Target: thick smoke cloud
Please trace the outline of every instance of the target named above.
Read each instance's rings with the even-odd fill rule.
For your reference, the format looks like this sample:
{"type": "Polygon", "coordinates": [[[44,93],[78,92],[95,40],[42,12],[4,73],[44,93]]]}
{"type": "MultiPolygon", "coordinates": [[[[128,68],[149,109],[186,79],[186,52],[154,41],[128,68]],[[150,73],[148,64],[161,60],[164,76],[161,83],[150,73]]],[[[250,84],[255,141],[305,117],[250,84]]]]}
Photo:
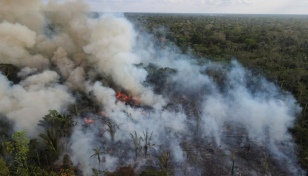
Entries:
{"type": "Polygon", "coordinates": [[[36,0],[18,1],[12,0],[14,1],[8,0],[2,0],[0,3],[0,20],[3,21],[7,21],[11,23],[20,23],[18,24],[24,25],[28,27],[32,30],[36,32],[37,32],[41,31],[44,24],[44,17],[40,10],[42,5],[43,4],[41,0],[36,0]]]}
{"type": "Polygon", "coordinates": [[[28,77],[24,80],[18,85],[13,85],[9,82],[5,76],[0,75],[1,88],[0,89],[0,106],[1,104],[0,112],[7,117],[15,122],[15,131],[25,131],[31,136],[36,136],[39,130],[37,125],[39,121],[50,109],[55,109],[60,111],[65,109],[64,108],[75,101],[68,91],[66,87],[58,84],[57,83],[60,77],[56,72],[47,70],[42,73],[28,77]]]}
{"type": "MultiPolygon", "coordinates": [[[[95,103],[117,127],[114,140],[116,144],[120,143],[126,147],[120,148],[120,152],[133,147],[130,134],[136,132],[140,136],[144,131],[153,132],[152,141],[158,147],[153,147],[154,152],[158,153],[160,148],[171,148],[175,160],[180,163],[185,160],[181,144],[184,140],[193,139],[197,135],[203,140],[213,143],[218,146],[229,147],[222,134],[227,127],[235,128],[239,126],[247,131],[249,138],[267,146],[271,152],[286,158],[286,153],[281,147],[282,142],[289,149],[293,148],[292,138],[288,131],[292,127],[296,116],[300,109],[292,95],[279,89],[273,84],[260,77],[255,77],[234,60],[231,64],[213,63],[207,60],[202,65],[195,56],[181,54],[176,48],[159,48],[153,44],[151,36],[136,32],[133,25],[123,17],[116,17],[109,14],[103,15],[97,18],[91,18],[87,13],[90,7],[83,1],[71,1],[63,3],[52,1],[45,4],[38,0],[31,0],[26,3],[15,0],[5,0],[0,2],[0,62],[14,65],[20,69],[18,76],[21,80],[18,84],[11,83],[4,75],[0,74],[0,113],[14,121],[16,131],[26,131],[29,136],[35,137],[40,131],[36,125],[49,110],[54,109],[65,113],[69,104],[79,101],[80,97],[74,97],[76,92],[83,95],[95,103]],[[163,85],[151,84],[147,82],[152,73],[148,69],[152,63],[157,69],[169,67],[174,70],[162,77],[157,78],[156,81],[162,80],[163,85]],[[137,98],[140,103],[137,108],[117,100],[116,95],[120,90],[137,98]],[[221,82],[207,72],[219,71],[221,82]],[[174,103],[183,101],[187,103],[174,103]]],[[[102,147],[100,131],[106,131],[106,126],[99,122],[85,128],[83,117],[74,117],[77,124],[74,128],[70,141],[70,148],[65,151],[69,153],[75,165],[81,169],[84,175],[91,175],[91,168],[95,166],[95,159],[90,157],[93,148],[102,147]]],[[[116,155],[106,155],[106,162],[103,167],[107,170],[114,170],[120,162],[124,165],[134,161],[134,151],[127,151],[125,161],[116,155]]],[[[104,132],[102,138],[106,141],[111,142],[110,134],[104,132]]],[[[103,120],[102,116],[94,114],[88,116],[103,120]]],[[[291,167],[299,168],[294,162],[291,167]]],[[[293,155],[289,161],[296,161],[293,155]]]]}
{"type": "Polygon", "coordinates": [[[27,26],[16,23],[10,23],[4,20],[0,25],[0,35],[1,39],[0,44],[1,48],[0,57],[0,61],[3,63],[7,63],[15,65],[20,67],[31,66],[37,68],[41,68],[45,67],[49,65],[48,59],[39,54],[31,55],[27,49],[33,48],[36,38],[36,33],[28,28],[27,26]]]}
{"type": "Polygon", "coordinates": [[[111,77],[115,83],[133,95],[140,97],[140,100],[147,105],[150,105],[156,108],[160,108],[165,104],[165,100],[161,96],[155,95],[150,88],[146,88],[141,84],[146,80],[147,72],[143,69],[137,68],[134,64],[138,64],[142,61],[138,56],[132,53],[132,49],[136,35],[131,24],[124,19],[107,15],[102,17],[99,21],[95,21],[91,24],[92,28],[91,37],[91,43],[84,48],[85,52],[92,55],[91,60],[97,67],[98,72],[106,76],[111,76],[111,77]]]}

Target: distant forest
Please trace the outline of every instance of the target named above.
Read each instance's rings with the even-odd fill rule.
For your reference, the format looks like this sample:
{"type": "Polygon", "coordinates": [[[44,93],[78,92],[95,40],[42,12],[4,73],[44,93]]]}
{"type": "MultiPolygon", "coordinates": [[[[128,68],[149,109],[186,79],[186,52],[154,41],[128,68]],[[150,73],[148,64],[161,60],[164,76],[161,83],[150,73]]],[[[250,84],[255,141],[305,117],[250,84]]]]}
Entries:
{"type": "Polygon", "coordinates": [[[234,58],[242,64],[257,74],[261,74],[281,88],[292,93],[302,107],[302,114],[298,118],[294,129],[290,129],[300,149],[299,157],[302,165],[307,171],[308,167],[308,89],[308,20],[308,16],[282,15],[214,15],[172,14],[138,14],[128,13],[124,15],[136,25],[136,30],[153,34],[157,44],[166,47],[175,44],[181,49],[183,53],[191,53],[200,58],[207,58],[216,61],[230,62],[234,58]]]}

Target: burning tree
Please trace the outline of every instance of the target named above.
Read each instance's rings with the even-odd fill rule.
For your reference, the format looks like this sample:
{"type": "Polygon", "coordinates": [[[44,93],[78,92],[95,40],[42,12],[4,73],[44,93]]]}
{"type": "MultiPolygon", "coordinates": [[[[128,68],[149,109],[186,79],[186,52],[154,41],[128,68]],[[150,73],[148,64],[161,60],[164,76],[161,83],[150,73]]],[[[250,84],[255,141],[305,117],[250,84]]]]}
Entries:
{"type": "Polygon", "coordinates": [[[123,93],[119,92],[116,96],[117,99],[123,103],[127,104],[125,105],[129,105],[138,106],[140,104],[140,100],[135,97],[126,95],[123,93]]]}
{"type": "Polygon", "coordinates": [[[94,124],[94,120],[90,119],[89,119],[85,117],[84,120],[85,124],[88,126],[94,125],[93,122],[94,124]]]}
{"type": "Polygon", "coordinates": [[[75,176],[73,169],[73,164],[68,154],[65,154],[63,158],[63,162],[61,166],[61,176],[75,176]]]}

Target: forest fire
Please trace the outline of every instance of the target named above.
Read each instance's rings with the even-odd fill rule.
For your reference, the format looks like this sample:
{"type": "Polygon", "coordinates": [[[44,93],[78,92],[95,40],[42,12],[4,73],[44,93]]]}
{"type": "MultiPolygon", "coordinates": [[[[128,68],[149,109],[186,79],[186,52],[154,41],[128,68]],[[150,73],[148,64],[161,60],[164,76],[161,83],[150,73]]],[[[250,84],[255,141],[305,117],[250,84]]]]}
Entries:
{"type": "Polygon", "coordinates": [[[128,96],[126,94],[119,92],[116,96],[117,99],[122,102],[126,104],[127,105],[133,105],[138,106],[140,103],[140,99],[139,101],[136,97],[128,96]]]}
{"type": "Polygon", "coordinates": [[[90,119],[84,118],[84,122],[88,125],[94,125],[93,122],[94,124],[94,120],[90,119]]]}
{"type": "Polygon", "coordinates": [[[268,18],[264,22],[257,17],[230,16],[221,18],[204,15],[149,15],[130,13],[115,15],[96,12],[101,9],[90,9],[92,5],[83,0],[74,1],[30,0],[23,2],[16,0],[0,0],[0,103],[0,139],[1,143],[6,145],[0,147],[0,175],[37,175],[35,174],[68,176],[77,175],[132,175],[136,176],[153,175],[294,175],[305,175],[308,170],[308,140],[305,136],[307,115],[308,89],[308,65],[304,64],[307,53],[305,35],[300,35],[306,27],[306,20],[302,20],[304,26],[295,26],[301,21],[292,16],[291,24],[284,28],[280,17],[268,18]],[[266,23],[272,23],[270,27],[266,27],[266,23]],[[300,164],[305,167],[305,173],[300,164]],[[136,30],[140,25],[141,31],[136,30]],[[294,30],[298,27],[303,30],[294,30]]]}
{"type": "Polygon", "coordinates": [[[105,117],[108,117],[108,114],[102,111],[98,113],[105,117]]]}

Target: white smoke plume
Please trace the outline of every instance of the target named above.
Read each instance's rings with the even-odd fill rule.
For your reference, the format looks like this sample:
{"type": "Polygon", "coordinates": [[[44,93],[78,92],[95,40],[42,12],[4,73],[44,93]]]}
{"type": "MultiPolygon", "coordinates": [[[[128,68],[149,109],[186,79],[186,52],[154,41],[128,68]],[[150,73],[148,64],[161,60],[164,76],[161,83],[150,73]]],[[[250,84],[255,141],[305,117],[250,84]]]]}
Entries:
{"type": "Polygon", "coordinates": [[[46,70],[42,73],[35,75],[29,77],[24,80],[18,85],[13,85],[9,82],[5,76],[0,75],[1,88],[0,89],[0,103],[1,107],[0,109],[0,113],[15,121],[15,131],[25,131],[31,136],[36,136],[39,130],[37,125],[39,121],[50,109],[55,109],[61,111],[68,105],[75,101],[68,91],[66,87],[61,85],[57,84],[59,78],[60,78],[56,72],[46,70]]]}
{"type": "Polygon", "coordinates": [[[3,63],[7,63],[15,65],[19,67],[24,67],[29,66],[37,68],[41,68],[45,67],[49,65],[48,59],[39,54],[31,55],[27,49],[31,49],[34,46],[36,38],[36,33],[28,28],[27,26],[16,23],[10,23],[4,20],[0,25],[0,35],[1,39],[0,44],[1,48],[0,57],[0,61],[3,63]]]}
{"type": "Polygon", "coordinates": [[[28,27],[32,30],[36,32],[40,32],[43,28],[44,22],[44,17],[40,10],[43,3],[41,0],[16,1],[6,0],[1,0],[0,5],[0,18],[1,22],[5,20],[13,24],[16,23],[27,26],[28,27]]]}
{"type": "Polygon", "coordinates": [[[159,109],[166,104],[164,99],[160,96],[154,94],[150,88],[146,88],[141,84],[146,80],[147,72],[143,69],[137,68],[134,64],[139,64],[142,60],[131,51],[134,44],[135,34],[131,25],[126,19],[118,18],[108,15],[102,17],[99,21],[94,21],[90,24],[92,28],[91,39],[91,43],[83,48],[87,54],[91,54],[91,62],[95,64],[98,72],[106,76],[111,76],[114,82],[134,96],[138,96],[141,100],[144,103],[159,109]]]}
{"type": "MultiPolygon", "coordinates": [[[[34,137],[40,132],[37,125],[43,116],[53,109],[65,112],[69,104],[79,101],[80,97],[74,97],[75,94],[81,94],[99,106],[99,111],[108,114],[108,119],[118,127],[114,137],[115,145],[122,144],[127,147],[119,147],[121,154],[129,148],[133,148],[130,133],[136,132],[140,136],[146,131],[153,134],[152,141],[158,147],[153,147],[154,153],[159,152],[160,148],[170,148],[176,161],[180,163],[185,161],[181,143],[194,138],[195,133],[200,134],[202,140],[212,143],[217,146],[229,147],[223,134],[226,128],[235,128],[239,126],[247,131],[249,138],[268,147],[270,151],[283,158],[287,157],[286,152],[281,149],[281,144],[292,149],[294,145],[288,129],[293,127],[296,116],[301,110],[292,95],[281,90],[261,77],[254,78],[249,71],[245,69],[234,60],[231,64],[215,63],[206,60],[206,64],[198,64],[199,60],[192,56],[180,54],[176,48],[166,49],[156,47],[149,36],[135,31],[133,26],[127,19],[107,14],[94,18],[87,14],[90,10],[87,4],[82,1],[69,1],[61,3],[55,1],[51,1],[45,4],[38,0],[23,1],[13,0],[1,0],[0,5],[0,62],[14,65],[20,69],[18,76],[21,80],[13,85],[4,75],[0,74],[0,113],[15,122],[15,131],[26,131],[29,136],[34,137]],[[123,91],[137,99],[140,103],[137,108],[120,101],[116,97],[119,91],[123,91]],[[167,69],[170,73],[155,79],[164,85],[154,85],[147,82],[153,74],[148,69],[152,63],[163,74],[167,69]],[[206,72],[221,71],[221,84],[206,72]],[[195,132],[195,125],[200,125],[199,131],[195,132]],[[197,124],[195,118],[200,118],[197,124]],[[173,103],[182,101],[187,103],[173,103]]],[[[112,140],[106,130],[106,126],[99,122],[85,128],[83,117],[73,117],[77,124],[74,128],[70,141],[71,147],[65,152],[69,152],[74,163],[86,175],[91,175],[93,167],[97,164],[91,156],[93,148],[102,147],[107,150],[106,143],[112,140]],[[99,137],[101,131],[106,131],[99,137]]],[[[118,165],[127,165],[134,161],[134,151],[127,151],[124,159],[115,154],[106,156],[105,170],[115,170],[118,165]]],[[[89,116],[104,119],[101,115],[90,114],[89,116]]],[[[300,169],[295,162],[291,166],[300,169]]],[[[296,161],[293,156],[289,161],[296,161]]]]}

